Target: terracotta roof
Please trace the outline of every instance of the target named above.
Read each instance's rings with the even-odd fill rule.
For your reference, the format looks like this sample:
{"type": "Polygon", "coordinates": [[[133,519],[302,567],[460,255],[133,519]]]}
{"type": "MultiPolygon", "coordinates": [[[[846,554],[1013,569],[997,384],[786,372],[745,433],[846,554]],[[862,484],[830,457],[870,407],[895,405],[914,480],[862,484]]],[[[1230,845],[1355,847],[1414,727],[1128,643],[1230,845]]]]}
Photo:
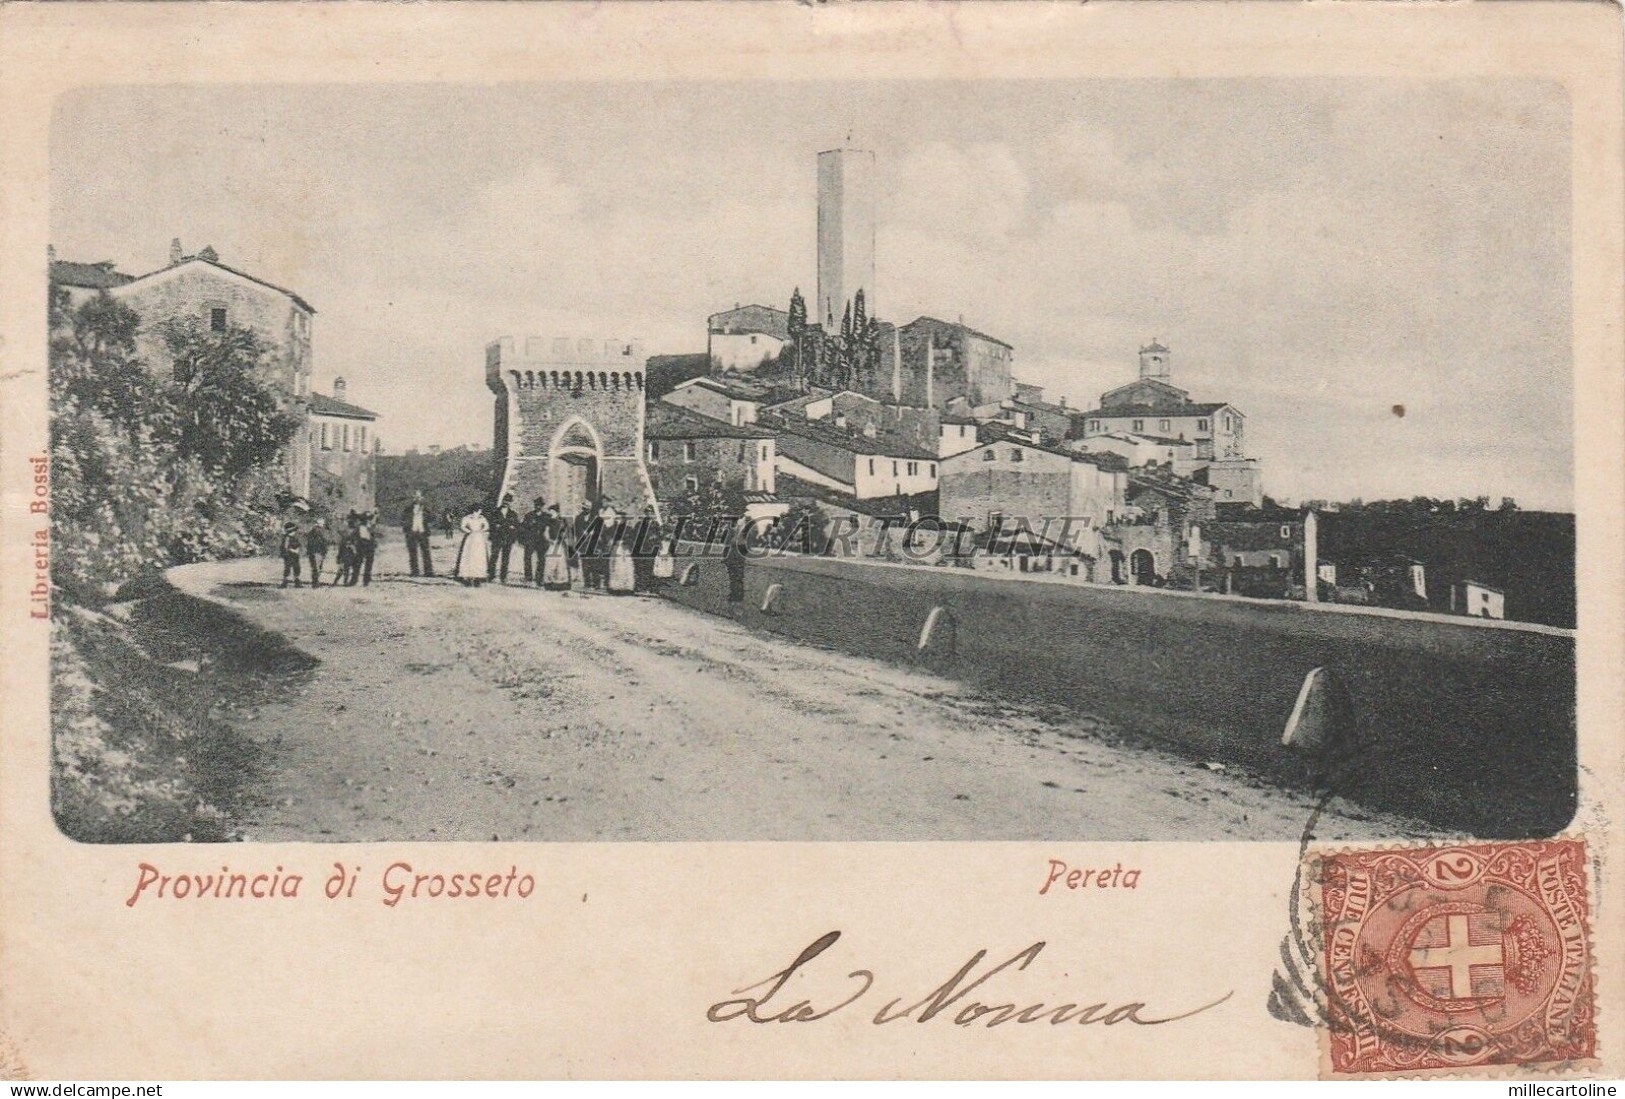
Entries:
{"type": "Polygon", "coordinates": [[[807,405],[833,396],[832,391],[815,387],[809,387],[806,393],[799,394],[791,398],[765,407],[764,411],[771,411],[803,414],[807,405]]]}
{"type": "Polygon", "coordinates": [[[1225,402],[1207,403],[1187,403],[1180,404],[1124,405],[1092,410],[1082,413],[1082,418],[1089,419],[1139,417],[1174,417],[1207,416],[1221,409],[1234,407],[1225,402]]]}
{"type": "Polygon", "coordinates": [[[802,498],[830,504],[858,513],[876,517],[906,514],[913,507],[923,515],[934,514],[937,509],[938,493],[930,492],[860,499],[838,490],[807,482],[790,474],[779,472],[775,479],[776,495],[780,500],[802,498]]]}
{"type": "Polygon", "coordinates": [[[804,421],[776,417],[771,424],[782,433],[815,440],[856,454],[913,460],[938,461],[935,451],[925,449],[907,440],[882,432],[870,437],[858,432],[850,432],[824,425],[823,421],[804,421]]]}
{"type": "Polygon", "coordinates": [[[704,438],[769,439],[774,438],[773,432],[750,426],[738,426],[663,402],[656,401],[648,403],[644,435],[650,439],[695,439],[704,438]]]}
{"type": "Polygon", "coordinates": [[[1128,466],[1125,459],[1111,452],[1091,453],[1075,451],[1059,446],[1043,443],[1037,443],[1008,435],[1004,436],[982,443],[978,446],[940,460],[945,463],[958,460],[991,446],[1002,445],[1017,446],[1093,465],[1102,469],[1117,471],[1127,470],[1128,466]]]}
{"type": "Polygon", "coordinates": [[[1009,403],[1015,407],[1059,414],[1066,416],[1071,416],[1079,410],[1066,406],[1038,400],[1028,400],[1020,398],[1012,398],[1009,403]]]}
{"type": "Polygon", "coordinates": [[[1157,378],[1139,378],[1112,388],[1101,395],[1101,407],[1109,407],[1116,395],[1132,389],[1148,387],[1164,393],[1170,403],[1189,403],[1189,391],[1157,378]]]}
{"type": "Polygon", "coordinates": [[[662,397],[679,383],[707,374],[710,368],[710,357],[708,353],[652,355],[648,358],[645,365],[646,393],[651,400],[662,397]]]}
{"type": "Polygon", "coordinates": [[[737,400],[746,401],[765,405],[787,401],[799,395],[787,389],[733,376],[708,375],[682,382],[677,388],[681,388],[698,385],[737,400]]]}
{"type": "Polygon", "coordinates": [[[752,304],[713,314],[708,319],[709,332],[718,333],[724,332],[765,334],[781,341],[789,341],[788,318],[788,312],[765,306],[752,304]]]}
{"type": "Polygon", "coordinates": [[[1009,349],[1013,350],[1012,345],[1002,340],[959,323],[948,322],[927,315],[923,315],[902,328],[906,330],[918,326],[929,325],[959,331],[967,335],[990,342],[1009,349]]]}
{"type": "Polygon", "coordinates": [[[309,395],[310,411],[314,414],[358,419],[377,420],[377,414],[361,407],[320,393],[313,393],[309,395]]]}
{"type": "Polygon", "coordinates": [[[129,280],[133,283],[147,279],[192,262],[204,263],[269,289],[285,295],[306,311],[313,314],[317,311],[299,295],[290,290],[222,263],[217,259],[212,259],[200,254],[183,257],[175,263],[129,280]]]}
{"type": "Polygon", "coordinates": [[[49,275],[51,282],[64,286],[89,289],[107,289],[131,282],[133,277],[117,271],[112,260],[93,263],[52,260],[49,266],[49,275]]]}

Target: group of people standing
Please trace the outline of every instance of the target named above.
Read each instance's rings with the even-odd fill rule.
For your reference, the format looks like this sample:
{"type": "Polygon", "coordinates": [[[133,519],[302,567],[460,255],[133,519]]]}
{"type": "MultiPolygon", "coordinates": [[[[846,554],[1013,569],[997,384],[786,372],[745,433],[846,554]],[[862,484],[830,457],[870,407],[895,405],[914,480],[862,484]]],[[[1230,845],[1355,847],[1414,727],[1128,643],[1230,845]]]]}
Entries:
{"type": "MultiPolygon", "coordinates": [[[[574,588],[618,594],[648,593],[675,576],[675,537],[664,529],[651,505],[639,517],[623,516],[608,501],[596,508],[586,502],[574,516],[564,516],[558,506],[538,497],[522,517],[514,507],[511,492],[494,508],[473,510],[459,521],[462,534],[453,576],[463,584],[477,587],[488,581],[508,583],[513,548],[520,547],[524,582],[558,592],[574,588]]],[[[319,587],[329,550],[335,545],[324,518],[315,518],[303,531],[298,521],[285,522],[280,548],[283,565],[282,587],[303,587],[303,562],[309,562],[310,587],[319,587]]],[[[337,571],[329,586],[370,586],[378,541],[377,513],[350,511],[337,541],[337,571]]],[[[430,541],[431,514],[420,490],[400,517],[412,576],[435,577],[430,541]]],[[[728,542],[723,557],[729,577],[729,602],[737,604],[744,598],[745,527],[728,542]]]]}
{"type": "Polygon", "coordinates": [[[673,548],[651,506],[639,517],[622,516],[607,502],[597,509],[586,503],[574,516],[565,517],[558,506],[536,497],[529,512],[521,516],[514,507],[512,494],[506,494],[496,509],[471,511],[459,524],[463,534],[455,574],[460,581],[476,587],[487,581],[508,582],[513,547],[521,548],[524,582],[557,591],[570,590],[578,578],[583,589],[619,594],[652,591],[659,581],[673,577],[673,548]]]}
{"type": "MultiPolygon", "coordinates": [[[[281,587],[302,587],[302,559],[308,562],[311,588],[319,587],[326,560],[333,543],[324,518],[316,517],[302,533],[299,522],[285,521],[280,546],[283,568],[281,587]]],[[[359,582],[369,587],[377,546],[376,513],[351,510],[347,515],[344,529],[337,537],[336,573],[328,586],[353,586],[359,582]]]]}

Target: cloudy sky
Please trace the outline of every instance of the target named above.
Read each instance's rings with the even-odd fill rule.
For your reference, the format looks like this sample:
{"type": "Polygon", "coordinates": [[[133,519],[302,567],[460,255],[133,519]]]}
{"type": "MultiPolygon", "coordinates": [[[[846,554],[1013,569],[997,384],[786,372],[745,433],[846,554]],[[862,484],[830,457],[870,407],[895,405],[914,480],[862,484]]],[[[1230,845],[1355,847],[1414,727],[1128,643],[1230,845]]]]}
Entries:
{"type": "Polygon", "coordinates": [[[319,309],[314,331],[318,387],[343,374],[352,399],[378,411],[387,449],[491,440],[491,397],[483,384],[483,345],[504,333],[641,337],[650,352],[703,351],[706,314],[750,300],[778,306],[815,283],[815,152],[846,140],[875,151],[881,187],[875,310],[885,320],[957,316],[1015,345],[1017,374],[1080,407],[1134,374],[1137,347],[1155,335],[1173,347],[1174,379],[1200,400],[1230,400],[1248,415],[1249,446],[1265,463],[1266,490],[1283,498],[1511,494],[1525,507],[1572,508],[1568,101],[1557,86],[1532,82],[1368,83],[1342,80],[1084,81],[1075,82],[682,84],[96,89],[62,100],[53,133],[53,241],[61,258],[114,261],[133,274],[163,266],[171,237],[300,293],[319,309]]]}

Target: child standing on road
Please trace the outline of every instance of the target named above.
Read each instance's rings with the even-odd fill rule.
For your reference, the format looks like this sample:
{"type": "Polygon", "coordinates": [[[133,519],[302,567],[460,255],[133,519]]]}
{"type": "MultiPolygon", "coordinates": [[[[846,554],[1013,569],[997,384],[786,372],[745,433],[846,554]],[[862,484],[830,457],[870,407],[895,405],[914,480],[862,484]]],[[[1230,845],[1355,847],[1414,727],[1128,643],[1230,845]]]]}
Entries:
{"type": "Polygon", "coordinates": [[[353,510],[348,516],[346,528],[339,538],[337,556],[337,577],[335,584],[354,585],[357,570],[358,560],[357,517],[353,510]]]}
{"type": "Polygon", "coordinates": [[[310,566],[311,585],[313,589],[319,587],[319,581],[329,547],[329,542],[325,526],[325,519],[317,518],[306,536],[306,553],[310,566]]]}
{"type": "Polygon", "coordinates": [[[355,583],[354,572],[359,570],[362,586],[370,586],[371,577],[376,548],[376,539],[375,516],[370,512],[359,513],[356,529],[357,541],[356,563],[353,567],[351,585],[355,583]]]}
{"type": "Polygon", "coordinates": [[[282,588],[287,588],[290,577],[296,588],[301,586],[301,543],[295,522],[287,521],[284,526],[280,547],[283,564],[282,588]]]}

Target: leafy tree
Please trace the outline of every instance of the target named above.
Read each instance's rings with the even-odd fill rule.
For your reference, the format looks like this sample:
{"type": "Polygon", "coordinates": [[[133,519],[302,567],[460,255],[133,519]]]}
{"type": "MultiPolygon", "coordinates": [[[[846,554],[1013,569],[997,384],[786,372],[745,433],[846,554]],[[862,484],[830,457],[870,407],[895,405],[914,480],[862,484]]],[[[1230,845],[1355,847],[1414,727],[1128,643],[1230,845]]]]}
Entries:
{"type": "Polygon", "coordinates": [[[235,478],[254,468],[274,463],[297,429],[297,421],[283,412],[276,397],[258,380],[269,372],[270,351],[254,331],[234,326],[221,333],[207,330],[198,320],[190,319],[167,321],[160,330],[173,361],[172,375],[177,394],[177,452],[180,459],[195,458],[207,469],[235,478]]]}
{"type": "Polygon", "coordinates": [[[724,481],[710,480],[702,481],[697,488],[666,504],[665,511],[672,522],[682,521],[686,537],[692,539],[705,539],[709,528],[718,521],[733,521],[745,516],[746,500],[743,479],[731,479],[724,481]]]}
{"type": "Polygon", "coordinates": [[[808,554],[821,554],[827,545],[829,517],[816,502],[805,500],[796,500],[789,508],[780,521],[780,545],[795,551],[808,554]]]}
{"type": "Polygon", "coordinates": [[[53,338],[50,349],[53,581],[68,598],[94,603],[112,586],[141,573],[185,562],[254,553],[270,539],[277,521],[281,450],[294,431],[294,421],[277,411],[275,399],[253,376],[264,355],[239,338],[220,340],[232,353],[182,342],[178,372],[188,375],[188,386],[166,379],[137,357],[135,339],[141,319],[126,306],[103,293],[75,308],[63,300],[52,301],[53,338]]]}

